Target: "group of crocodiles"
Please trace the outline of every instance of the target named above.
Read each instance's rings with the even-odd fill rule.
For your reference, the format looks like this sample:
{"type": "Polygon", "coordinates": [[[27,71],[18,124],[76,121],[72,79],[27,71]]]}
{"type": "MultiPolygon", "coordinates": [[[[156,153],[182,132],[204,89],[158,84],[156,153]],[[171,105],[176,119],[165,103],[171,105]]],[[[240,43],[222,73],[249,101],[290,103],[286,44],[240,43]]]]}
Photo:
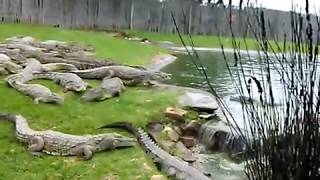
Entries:
{"type": "MultiPolygon", "coordinates": [[[[28,150],[33,154],[38,156],[44,153],[51,155],[62,156],[81,156],[85,160],[91,159],[94,153],[104,151],[110,149],[115,149],[121,147],[130,147],[134,145],[137,140],[117,134],[106,133],[95,135],[72,135],[50,130],[41,131],[37,131],[30,128],[26,120],[23,116],[9,113],[0,113],[0,120],[7,120],[12,122],[15,124],[16,132],[16,136],[18,140],[24,143],[28,143],[28,150]]],[[[136,127],[130,123],[126,122],[119,122],[102,126],[99,128],[123,128],[128,130],[135,135],[138,141],[146,152],[151,155],[152,158],[157,167],[167,174],[169,178],[181,180],[210,180],[209,177],[199,170],[191,166],[186,162],[173,156],[161,148],[150,138],[148,134],[141,129],[136,127]]]]}
{"type": "MultiPolygon", "coordinates": [[[[30,84],[29,81],[36,79],[49,79],[57,83],[63,87],[64,91],[70,91],[81,92],[85,91],[89,85],[81,79],[94,79],[103,80],[100,85],[85,92],[81,98],[87,101],[96,100],[103,100],[117,95],[125,90],[125,86],[149,85],[154,80],[161,80],[169,77],[166,73],[151,71],[141,67],[133,67],[124,65],[100,63],[83,58],[77,62],[74,60],[74,56],[67,54],[76,50],[83,49],[77,46],[70,48],[64,42],[54,41],[39,42],[29,37],[23,37],[19,38],[15,37],[10,39],[8,44],[0,44],[0,75],[9,75],[5,79],[8,84],[22,93],[33,98],[35,103],[43,102],[48,103],[55,103],[59,104],[63,103],[63,97],[40,84],[30,84]]],[[[137,143],[135,139],[116,134],[80,135],[72,135],[50,130],[37,131],[30,128],[26,119],[21,115],[9,113],[0,113],[0,120],[7,120],[15,124],[17,139],[22,142],[27,143],[29,151],[35,155],[40,155],[44,153],[51,155],[66,156],[82,156],[85,161],[91,159],[94,153],[110,149],[114,149],[120,147],[130,147],[137,143]]],[[[170,154],[162,149],[140,128],[138,128],[129,123],[123,123],[122,122],[102,126],[101,128],[124,128],[133,133],[145,151],[152,156],[153,161],[172,179],[187,180],[209,180],[208,174],[206,175],[186,162],[170,154]]]]}
{"type": "Polygon", "coordinates": [[[147,86],[151,84],[155,81],[167,79],[171,76],[167,74],[159,71],[152,71],[142,67],[122,65],[111,63],[106,64],[99,61],[95,61],[83,47],[58,41],[45,41],[43,42],[37,41],[30,37],[15,37],[7,40],[5,44],[0,44],[0,75],[6,75],[11,74],[5,79],[9,85],[25,95],[32,97],[35,103],[43,102],[48,103],[62,104],[64,100],[63,96],[53,92],[48,88],[39,84],[31,84],[27,82],[37,79],[49,79],[63,87],[64,92],[70,91],[79,92],[87,91],[82,95],[82,99],[86,101],[100,101],[117,96],[125,90],[125,86],[147,86]],[[102,83],[97,87],[87,90],[90,85],[82,79],[93,79],[102,80],[102,83]],[[75,57],[80,60],[75,61],[75,57]]]}

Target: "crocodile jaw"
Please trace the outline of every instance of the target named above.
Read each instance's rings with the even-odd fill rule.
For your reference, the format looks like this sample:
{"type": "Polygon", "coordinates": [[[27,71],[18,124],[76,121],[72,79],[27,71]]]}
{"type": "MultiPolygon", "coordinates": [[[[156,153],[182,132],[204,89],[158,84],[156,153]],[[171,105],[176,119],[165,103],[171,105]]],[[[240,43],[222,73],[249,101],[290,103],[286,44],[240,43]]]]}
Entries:
{"type": "Polygon", "coordinates": [[[137,142],[136,139],[124,137],[115,137],[114,139],[113,146],[114,148],[129,147],[134,146],[136,143],[137,142]]]}

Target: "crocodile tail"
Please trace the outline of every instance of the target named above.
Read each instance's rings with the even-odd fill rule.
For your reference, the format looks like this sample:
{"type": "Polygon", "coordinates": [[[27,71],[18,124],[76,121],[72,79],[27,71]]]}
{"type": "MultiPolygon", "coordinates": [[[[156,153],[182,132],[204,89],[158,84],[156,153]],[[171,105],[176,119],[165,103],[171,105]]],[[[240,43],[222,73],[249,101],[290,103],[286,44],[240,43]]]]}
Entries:
{"type": "Polygon", "coordinates": [[[97,129],[110,128],[117,128],[126,130],[131,133],[137,138],[139,138],[139,133],[138,128],[133,125],[132,123],[126,122],[116,122],[114,123],[108,124],[100,127],[97,129]]]}

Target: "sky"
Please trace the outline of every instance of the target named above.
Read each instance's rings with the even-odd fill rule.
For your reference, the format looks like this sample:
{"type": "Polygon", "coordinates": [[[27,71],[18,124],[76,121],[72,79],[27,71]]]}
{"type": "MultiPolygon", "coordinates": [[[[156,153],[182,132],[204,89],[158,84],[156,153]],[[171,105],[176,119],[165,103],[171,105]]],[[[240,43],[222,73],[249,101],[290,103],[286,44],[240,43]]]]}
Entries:
{"type": "MultiPolygon", "coordinates": [[[[257,0],[258,6],[261,6],[265,8],[272,9],[280,10],[289,11],[292,9],[292,3],[295,5],[299,6],[300,8],[302,7],[304,11],[304,8],[306,3],[305,0],[257,0]]],[[[320,9],[320,0],[309,0],[310,7],[310,11],[314,13],[316,12],[319,13],[320,9]]],[[[236,4],[239,4],[239,0],[234,0],[232,1],[236,4]]],[[[250,2],[256,2],[256,0],[250,0],[250,2]]],[[[247,1],[248,0],[244,0],[245,4],[247,1]]],[[[228,0],[223,0],[226,1],[228,0]]]]}

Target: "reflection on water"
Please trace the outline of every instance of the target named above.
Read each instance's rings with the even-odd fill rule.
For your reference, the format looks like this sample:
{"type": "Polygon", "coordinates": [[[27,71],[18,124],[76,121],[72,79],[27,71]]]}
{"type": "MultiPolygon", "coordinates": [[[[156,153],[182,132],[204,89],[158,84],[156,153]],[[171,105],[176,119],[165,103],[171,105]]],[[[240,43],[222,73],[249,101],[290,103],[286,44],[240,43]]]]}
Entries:
{"type": "MultiPolygon", "coordinates": [[[[238,94],[234,83],[243,84],[244,80],[242,79],[238,79],[232,80],[221,52],[207,52],[200,55],[201,62],[206,70],[210,83],[221,98],[222,98],[237,121],[237,123],[240,127],[244,128],[242,109],[240,102],[230,100],[230,97],[238,94]]],[[[191,56],[183,55],[179,55],[178,60],[163,69],[163,71],[172,74],[172,79],[168,80],[166,83],[209,90],[205,77],[201,75],[197,70],[197,68],[192,62],[191,56]]],[[[202,168],[220,178],[217,179],[244,179],[243,170],[243,164],[237,164],[227,159],[219,154],[205,153],[207,152],[201,150],[202,147],[200,147],[199,162],[196,163],[202,168]]],[[[265,77],[266,70],[259,65],[261,63],[258,57],[246,57],[245,55],[241,58],[245,61],[242,61],[243,72],[247,81],[250,76],[253,76],[262,82],[264,81],[263,77],[265,77]]],[[[276,71],[277,68],[271,68],[272,82],[276,103],[282,103],[279,99],[281,93],[282,95],[282,87],[279,74],[276,71]]],[[[235,66],[235,62],[232,53],[226,54],[231,73],[234,78],[238,78],[237,74],[241,71],[237,71],[240,65],[235,66]]],[[[253,97],[258,99],[258,89],[253,85],[253,97]]]]}
{"type": "MultiPolygon", "coordinates": [[[[230,100],[230,97],[238,94],[237,90],[234,83],[238,83],[238,85],[244,85],[244,79],[238,79],[237,73],[243,73],[239,70],[241,65],[244,71],[243,72],[246,78],[246,82],[252,76],[263,82],[265,77],[266,69],[258,64],[262,64],[256,54],[249,57],[244,54],[242,55],[243,63],[236,66],[232,53],[227,53],[226,55],[232,76],[235,81],[232,80],[221,52],[208,52],[200,54],[201,62],[205,68],[210,83],[219,96],[223,99],[225,103],[231,111],[237,122],[240,127],[244,127],[241,102],[230,100]]],[[[168,80],[166,83],[209,90],[205,77],[198,72],[196,66],[192,62],[191,56],[183,55],[179,55],[178,60],[163,69],[163,71],[172,74],[172,79],[168,80]]],[[[272,83],[276,103],[281,104],[280,96],[278,95],[282,94],[282,86],[280,81],[281,79],[279,74],[274,67],[271,65],[272,83]]],[[[256,86],[252,86],[253,98],[258,100],[258,90],[256,86]]],[[[273,65],[276,67],[279,65],[273,65]]]]}

